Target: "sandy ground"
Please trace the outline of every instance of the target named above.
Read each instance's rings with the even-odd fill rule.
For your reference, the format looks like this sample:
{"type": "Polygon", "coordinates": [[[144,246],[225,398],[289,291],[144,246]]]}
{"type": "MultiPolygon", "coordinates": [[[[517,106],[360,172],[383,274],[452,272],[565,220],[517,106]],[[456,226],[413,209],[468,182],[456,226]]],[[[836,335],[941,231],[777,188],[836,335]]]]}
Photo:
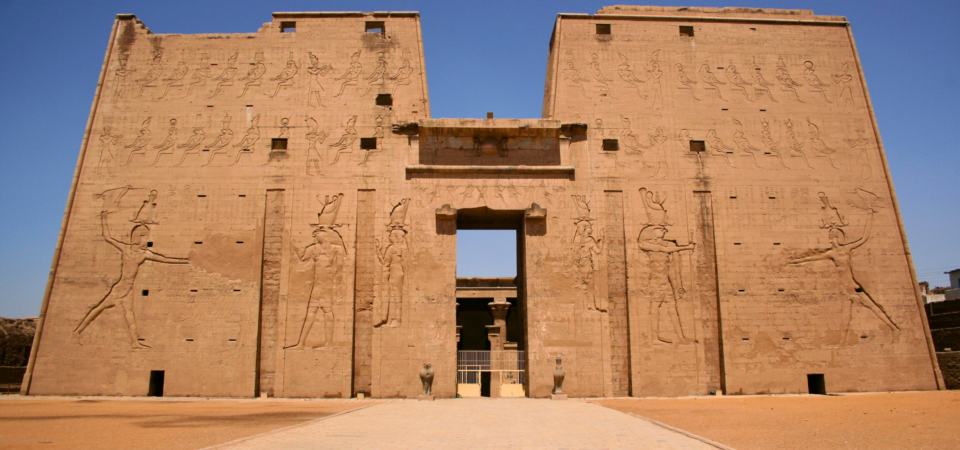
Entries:
{"type": "Polygon", "coordinates": [[[613,399],[596,401],[604,406],[641,415],[688,431],[740,450],[763,449],[917,449],[960,449],[960,391],[932,391],[924,392],[858,394],[834,396],[775,396],[661,399],[613,399]]]}
{"type": "Polygon", "coordinates": [[[88,449],[195,449],[227,442],[375,403],[370,401],[335,401],[269,400],[256,399],[242,400],[218,400],[170,399],[144,400],[99,398],[45,399],[22,399],[17,396],[3,396],[0,400],[0,449],[88,449]]]}

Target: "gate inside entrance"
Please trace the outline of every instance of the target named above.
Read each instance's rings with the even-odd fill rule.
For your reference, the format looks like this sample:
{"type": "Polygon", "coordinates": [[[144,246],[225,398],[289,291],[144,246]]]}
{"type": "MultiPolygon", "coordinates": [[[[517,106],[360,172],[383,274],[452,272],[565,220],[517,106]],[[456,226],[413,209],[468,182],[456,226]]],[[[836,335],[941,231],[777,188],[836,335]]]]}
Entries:
{"type": "Polygon", "coordinates": [[[521,350],[479,351],[458,351],[457,392],[462,397],[482,397],[485,390],[489,392],[487,396],[492,398],[503,397],[524,397],[526,393],[526,371],[525,352],[521,350]]]}

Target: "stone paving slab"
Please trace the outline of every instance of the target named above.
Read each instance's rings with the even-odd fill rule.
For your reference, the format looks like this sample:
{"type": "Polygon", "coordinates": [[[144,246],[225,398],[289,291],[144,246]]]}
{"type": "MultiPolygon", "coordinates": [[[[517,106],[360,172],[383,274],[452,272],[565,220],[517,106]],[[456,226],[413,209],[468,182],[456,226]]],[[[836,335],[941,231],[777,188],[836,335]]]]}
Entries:
{"type": "Polygon", "coordinates": [[[409,400],[392,401],[344,414],[218,446],[217,449],[316,449],[320,448],[351,449],[535,449],[678,449],[717,450],[713,446],[626,414],[583,401],[554,401],[534,399],[446,399],[432,402],[409,400]]]}

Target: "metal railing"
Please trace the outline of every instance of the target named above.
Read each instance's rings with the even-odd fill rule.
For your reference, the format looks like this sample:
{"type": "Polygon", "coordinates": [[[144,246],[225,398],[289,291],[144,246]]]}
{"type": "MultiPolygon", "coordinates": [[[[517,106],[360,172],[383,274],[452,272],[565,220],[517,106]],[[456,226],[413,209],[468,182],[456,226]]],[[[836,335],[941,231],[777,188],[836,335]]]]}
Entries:
{"type": "Polygon", "coordinates": [[[525,384],[525,352],[517,350],[503,350],[501,351],[458,351],[458,384],[480,384],[481,372],[498,373],[502,384],[525,384]]]}

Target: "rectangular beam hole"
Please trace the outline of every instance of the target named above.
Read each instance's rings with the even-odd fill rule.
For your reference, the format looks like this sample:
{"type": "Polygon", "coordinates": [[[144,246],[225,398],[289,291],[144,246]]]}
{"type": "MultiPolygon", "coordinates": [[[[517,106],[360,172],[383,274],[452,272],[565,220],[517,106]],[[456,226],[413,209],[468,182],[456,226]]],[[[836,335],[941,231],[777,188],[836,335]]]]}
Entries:
{"type": "Polygon", "coordinates": [[[611,33],[611,25],[609,24],[596,24],[596,34],[601,35],[610,35],[611,33]]]}
{"type": "Polygon", "coordinates": [[[706,142],[702,141],[691,140],[690,143],[690,151],[695,152],[704,152],[705,150],[705,143],[706,142]]]}
{"type": "Polygon", "coordinates": [[[280,22],[280,28],[282,33],[295,33],[296,29],[296,22],[294,21],[283,21],[285,22],[280,22]]]}
{"type": "Polygon", "coordinates": [[[619,147],[618,140],[616,139],[603,139],[602,147],[604,151],[618,151],[619,147]]]}
{"type": "Polygon", "coordinates": [[[679,30],[680,36],[689,37],[694,37],[694,27],[692,26],[679,26],[679,30]]]}

